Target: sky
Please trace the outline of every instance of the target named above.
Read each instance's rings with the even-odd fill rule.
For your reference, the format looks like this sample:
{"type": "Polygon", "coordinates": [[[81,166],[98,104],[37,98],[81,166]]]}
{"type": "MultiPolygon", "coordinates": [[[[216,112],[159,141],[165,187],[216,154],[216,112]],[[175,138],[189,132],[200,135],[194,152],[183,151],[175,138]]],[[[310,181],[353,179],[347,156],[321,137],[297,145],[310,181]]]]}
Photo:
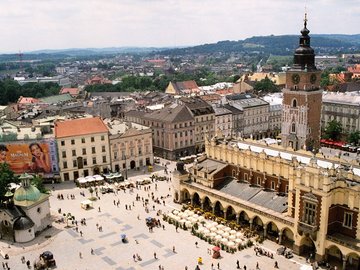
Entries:
{"type": "Polygon", "coordinates": [[[305,6],[308,14],[308,27],[311,33],[322,34],[358,34],[360,22],[360,0],[0,0],[0,53],[23,51],[24,52],[43,49],[96,48],[133,46],[140,47],[162,47],[189,46],[215,42],[223,40],[238,40],[260,35],[271,35],[298,34],[303,25],[305,6]]]}

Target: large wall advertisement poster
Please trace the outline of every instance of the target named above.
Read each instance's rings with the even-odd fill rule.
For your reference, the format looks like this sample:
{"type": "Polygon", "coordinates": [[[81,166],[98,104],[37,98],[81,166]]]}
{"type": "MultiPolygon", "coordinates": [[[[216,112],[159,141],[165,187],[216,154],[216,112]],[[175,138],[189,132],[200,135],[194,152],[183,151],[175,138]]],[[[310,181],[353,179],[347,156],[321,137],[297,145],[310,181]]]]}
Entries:
{"type": "Polygon", "coordinates": [[[53,174],[59,172],[58,162],[57,158],[56,143],[54,139],[49,139],[45,140],[29,141],[0,142],[0,164],[5,162],[9,164],[11,169],[17,174],[20,174],[25,172],[30,173],[34,173],[53,174]]]}

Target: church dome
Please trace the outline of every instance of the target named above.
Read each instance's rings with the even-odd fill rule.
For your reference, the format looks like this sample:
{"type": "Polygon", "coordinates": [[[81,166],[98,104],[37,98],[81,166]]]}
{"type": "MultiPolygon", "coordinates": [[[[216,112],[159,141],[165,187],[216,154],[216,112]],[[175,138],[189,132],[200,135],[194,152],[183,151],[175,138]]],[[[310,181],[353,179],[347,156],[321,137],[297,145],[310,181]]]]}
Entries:
{"type": "Polygon", "coordinates": [[[18,218],[14,223],[13,229],[16,230],[26,230],[32,228],[34,226],[34,222],[29,218],[25,216],[21,216],[23,217],[18,218]]]}
{"type": "Polygon", "coordinates": [[[36,201],[40,198],[41,194],[39,190],[34,186],[32,185],[30,185],[25,187],[23,186],[22,186],[15,191],[14,196],[14,200],[19,201],[36,201]]]}
{"type": "Polygon", "coordinates": [[[295,50],[295,54],[300,55],[298,54],[306,55],[310,55],[314,54],[314,50],[310,47],[305,47],[301,46],[299,47],[295,50]]]}

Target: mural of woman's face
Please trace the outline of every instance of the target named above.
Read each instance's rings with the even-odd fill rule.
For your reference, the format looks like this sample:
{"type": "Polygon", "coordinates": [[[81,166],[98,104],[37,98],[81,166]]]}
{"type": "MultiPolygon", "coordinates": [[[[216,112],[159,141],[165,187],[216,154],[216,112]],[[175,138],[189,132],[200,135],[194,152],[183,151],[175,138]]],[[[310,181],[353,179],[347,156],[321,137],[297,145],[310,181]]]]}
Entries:
{"type": "Polygon", "coordinates": [[[32,155],[39,157],[40,156],[42,152],[39,146],[35,144],[31,146],[31,151],[32,155]]]}
{"type": "Polygon", "coordinates": [[[6,151],[0,151],[0,162],[4,162],[6,158],[6,151]]]}

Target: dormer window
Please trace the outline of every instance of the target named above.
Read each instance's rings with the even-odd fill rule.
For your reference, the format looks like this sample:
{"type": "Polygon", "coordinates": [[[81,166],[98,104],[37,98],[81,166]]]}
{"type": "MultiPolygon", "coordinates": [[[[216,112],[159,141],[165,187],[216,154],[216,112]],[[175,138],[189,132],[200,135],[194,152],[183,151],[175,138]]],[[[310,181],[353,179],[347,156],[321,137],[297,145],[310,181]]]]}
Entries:
{"type": "Polygon", "coordinates": [[[291,125],[291,133],[296,133],[296,125],[297,124],[293,123],[291,125]]]}

